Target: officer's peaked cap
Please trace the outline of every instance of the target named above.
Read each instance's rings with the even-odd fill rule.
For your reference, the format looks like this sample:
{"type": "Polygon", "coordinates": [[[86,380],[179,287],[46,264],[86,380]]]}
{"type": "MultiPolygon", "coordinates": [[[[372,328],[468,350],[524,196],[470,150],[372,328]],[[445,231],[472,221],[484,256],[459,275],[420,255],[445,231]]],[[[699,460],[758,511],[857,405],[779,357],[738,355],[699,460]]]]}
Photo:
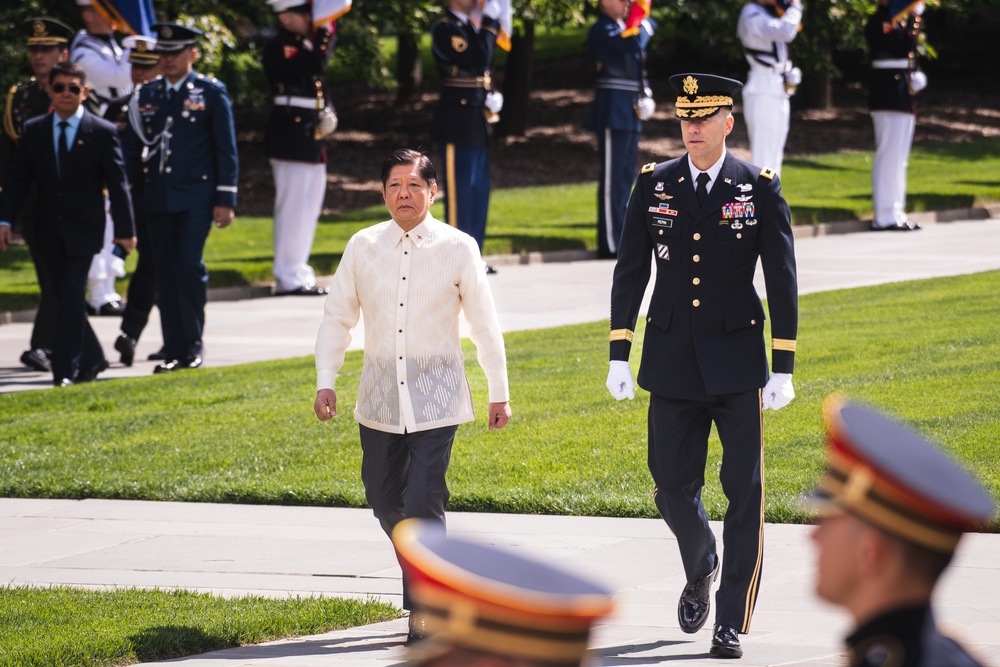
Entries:
{"type": "Polygon", "coordinates": [[[22,32],[26,36],[28,46],[58,46],[67,47],[74,33],[73,29],[58,20],[44,17],[26,19],[23,24],[22,32]]]}
{"type": "Polygon", "coordinates": [[[675,117],[684,120],[695,120],[707,118],[715,115],[724,108],[733,108],[734,98],[742,88],[743,84],[739,81],[715,75],[696,73],[683,73],[671,76],[669,82],[678,94],[675,104],[675,117]]]}
{"type": "Polygon", "coordinates": [[[156,51],[160,53],[175,53],[194,46],[203,32],[197,29],[173,23],[158,23],[151,26],[157,40],[156,51]]]}

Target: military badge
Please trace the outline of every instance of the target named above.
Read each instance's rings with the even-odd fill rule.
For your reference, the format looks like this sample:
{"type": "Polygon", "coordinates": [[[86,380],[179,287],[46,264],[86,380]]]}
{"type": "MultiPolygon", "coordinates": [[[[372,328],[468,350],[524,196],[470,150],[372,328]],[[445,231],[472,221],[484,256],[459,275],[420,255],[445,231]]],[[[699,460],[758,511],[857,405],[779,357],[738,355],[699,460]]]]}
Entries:
{"type": "Polygon", "coordinates": [[[755,212],[754,202],[731,202],[723,205],[722,210],[722,217],[728,219],[752,217],[755,212]]]}
{"type": "Polygon", "coordinates": [[[739,202],[746,202],[751,200],[753,195],[738,195],[734,197],[734,199],[739,202]]]}
{"type": "Polygon", "coordinates": [[[298,54],[299,50],[297,47],[289,45],[284,45],[283,50],[285,59],[292,59],[298,54]]]}
{"type": "Polygon", "coordinates": [[[741,183],[736,186],[740,191],[744,193],[748,192],[752,190],[752,184],[746,183],[741,183]]]}
{"type": "Polygon", "coordinates": [[[661,182],[657,182],[654,188],[655,193],[656,192],[662,192],[664,189],[664,184],[661,180],[661,182]]]}
{"type": "Polygon", "coordinates": [[[750,226],[754,226],[758,224],[758,222],[756,218],[750,218],[745,221],[745,223],[748,227],[750,226]]]}
{"type": "Polygon", "coordinates": [[[468,47],[468,42],[463,38],[459,36],[452,36],[451,43],[453,50],[460,53],[465,51],[468,47]]]}
{"type": "Polygon", "coordinates": [[[659,258],[665,260],[669,260],[669,247],[664,244],[657,244],[656,253],[659,258]]]}
{"type": "Polygon", "coordinates": [[[672,197],[674,196],[661,193],[654,193],[654,196],[661,200],[668,200],[674,198],[672,197]]]}
{"type": "Polygon", "coordinates": [[[738,220],[735,220],[730,226],[732,229],[737,230],[743,229],[744,226],[743,223],[738,220]]]}
{"type": "Polygon", "coordinates": [[[661,218],[653,218],[653,225],[659,227],[668,228],[672,228],[673,223],[673,219],[661,218]]]}

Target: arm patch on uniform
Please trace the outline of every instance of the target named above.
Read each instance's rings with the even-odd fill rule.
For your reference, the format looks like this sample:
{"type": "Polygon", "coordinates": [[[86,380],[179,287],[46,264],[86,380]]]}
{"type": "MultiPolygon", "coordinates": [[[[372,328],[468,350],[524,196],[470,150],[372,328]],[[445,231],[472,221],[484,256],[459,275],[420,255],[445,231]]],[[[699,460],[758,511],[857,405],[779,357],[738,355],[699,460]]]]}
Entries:
{"type": "Polygon", "coordinates": [[[774,170],[767,167],[763,167],[759,175],[769,180],[771,180],[775,177],[776,173],[774,170]]]}
{"type": "Polygon", "coordinates": [[[647,173],[652,172],[656,165],[656,162],[651,162],[642,166],[640,173],[647,173]]]}

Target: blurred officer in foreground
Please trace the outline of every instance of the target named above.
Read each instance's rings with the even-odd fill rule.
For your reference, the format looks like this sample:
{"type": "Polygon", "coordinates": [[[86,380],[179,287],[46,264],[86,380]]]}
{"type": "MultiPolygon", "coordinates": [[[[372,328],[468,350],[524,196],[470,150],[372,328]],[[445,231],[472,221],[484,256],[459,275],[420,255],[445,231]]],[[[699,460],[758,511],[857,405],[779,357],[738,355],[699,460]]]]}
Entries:
{"type": "Polygon", "coordinates": [[[193,65],[198,56],[196,41],[202,32],[176,24],[153,24],[163,76],[141,86],[131,98],[129,108],[130,133],[125,148],[132,173],[137,173],[155,258],[158,304],[163,332],[165,361],[154,368],[154,374],[196,368],[203,364],[202,339],[207,298],[208,272],[202,260],[205,243],[213,224],[222,229],[233,221],[237,195],[238,159],[231,103],[225,85],[216,79],[193,72],[193,65]]]}
{"type": "MultiPolygon", "coordinates": [[[[51,106],[49,90],[49,74],[54,65],[68,59],[68,44],[73,34],[72,29],[57,20],[41,17],[26,20],[23,25],[33,76],[28,80],[15,83],[7,94],[3,119],[3,131],[0,135],[0,192],[3,191],[4,182],[25,123],[28,119],[49,113],[51,106]]],[[[11,222],[14,226],[11,233],[19,232],[23,237],[34,265],[39,288],[40,298],[34,321],[29,348],[20,357],[21,363],[37,371],[51,372],[51,359],[56,323],[56,305],[54,288],[45,259],[38,250],[38,240],[35,231],[35,190],[26,193],[19,217],[11,222]]]]}
{"type": "MultiPolygon", "coordinates": [[[[130,182],[136,229],[138,257],[135,270],[129,280],[128,295],[122,318],[121,331],[113,346],[120,354],[120,361],[126,366],[132,366],[137,341],[145,327],[156,300],[155,261],[149,238],[149,230],[144,209],[141,200],[141,189],[134,174],[130,182]]],[[[128,49],[133,85],[138,86],[160,76],[159,55],[155,50],[156,40],[147,36],[134,35],[124,38],[123,45],[128,49]]],[[[131,93],[111,101],[105,114],[105,118],[115,124],[124,141],[130,131],[128,119],[128,110],[131,93]]]]}
{"type": "Polygon", "coordinates": [[[799,0],[754,0],[744,6],[739,17],[737,32],[749,65],[748,80],[742,91],[744,116],[747,125],[753,164],[761,166],[767,165],[780,175],[785,143],[789,128],[790,110],[789,98],[801,81],[801,70],[792,66],[788,47],[799,31],[802,17],[802,7],[799,0]]]}
{"type": "Polygon", "coordinates": [[[275,183],[274,228],[273,232],[275,291],[276,295],[326,295],[326,289],[316,285],[315,274],[308,261],[327,186],[326,153],[324,138],[336,128],[336,118],[324,89],[324,76],[332,42],[331,32],[325,28],[313,29],[310,3],[302,0],[268,0],[279,21],[280,31],[264,48],[263,65],[273,99],[273,105],[267,124],[265,140],[275,183]]]}
{"type": "Polygon", "coordinates": [[[651,118],[655,107],[650,89],[646,85],[643,71],[646,47],[655,27],[651,20],[645,19],[634,36],[623,37],[629,0],[599,0],[600,15],[588,34],[588,50],[597,63],[598,75],[597,90],[585,127],[596,134],[600,165],[600,177],[598,183],[598,221],[597,234],[599,258],[616,258],[630,191],[635,175],[638,144],[642,121],[651,118]]]}
{"type": "Polygon", "coordinates": [[[879,0],[878,6],[867,22],[865,34],[872,66],[869,94],[869,107],[874,126],[875,150],[872,171],[872,191],[874,215],[871,225],[872,231],[917,231],[921,226],[908,220],[906,212],[907,167],[915,129],[915,95],[927,86],[927,78],[917,65],[918,36],[923,26],[922,15],[924,7],[922,2],[913,3],[909,0],[879,0]]]}
{"type": "MultiPolygon", "coordinates": [[[[432,48],[441,84],[440,98],[435,111],[431,133],[444,164],[445,186],[445,222],[471,235],[483,251],[491,187],[490,146],[490,123],[497,121],[503,98],[492,92],[491,67],[499,29],[500,6],[496,0],[488,0],[483,8],[481,26],[473,25],[469,15],[477,6],[477,0],[448,0],[448,11],[432,26],[432,48]]],[[[487,273],[494,273],[495,269],[487,267],[487,273]]]]}
{"type": "Polygon", "coordinates": [[[712,583],[722,570],[711,653],[722,658],[742,657],[739,634],[748,633],[760,583],[763,548],[762,408],[778,410],[794,399],[792,380],[797,328],[797,282],[790,214],[774,171],[753,166],[729,154],[724,143],[733,126],[733,97],[740,91],[740,81],[704,74],[677,74],[669,79],[678,94],[675,105],[687,154],[663,164],[649,164],[641,169],[629,205],[613,280],[611,303],[610,364],[607,387],[617,400],[635,397],[629,358],[636,320],[651,274],[651,260],[656,262],[656,279],[648,312],[638,383],[650,393],[648,421],[648,465],[655,484],[654,497],[657,508],[678,541],[687,581],[678,605],[678,621],[683,632],[696,633],[707,621],[712,583]],[[729,504],[724,521],[725,561],[721,562],[701,498],[710,432],[714,422],[723,446],[720,481],[729,504]],[[772,369],[768,367],[764,333],[765,312],[753,282],[758,258],[763,268],[771,320],[772,369]]]}
{"type": "Polygon", "coordinates": [[[980,665],[959,644],[937,631],[931,601],[936,584],[950,562],[963,533],[984,527],[994,514],[994,503],[987,492],[934,444],[902,424],[863,405],[833,397],[828,398],[824,410],[828,448],[827,471],[815,496],[821,513],[812,537],[817,549],[817,593],[823,599],[845,608],[854,619],[854,629],[846,639],[850,667],[955,667],[980,665]]]}
{"type": "Polygon", "coordinates": [[[410,664],[432,667],[567,667],[585,665],[590,631],[595,622],[611,613],[613,606],[611,593],[605,587],[566,571],[499,548],[447,536],[441,525],[412,518],[397,525],[392,536],[404,573],[412,583],[414,606],[411,616],[426,635],[410,649],[410,664]]]}

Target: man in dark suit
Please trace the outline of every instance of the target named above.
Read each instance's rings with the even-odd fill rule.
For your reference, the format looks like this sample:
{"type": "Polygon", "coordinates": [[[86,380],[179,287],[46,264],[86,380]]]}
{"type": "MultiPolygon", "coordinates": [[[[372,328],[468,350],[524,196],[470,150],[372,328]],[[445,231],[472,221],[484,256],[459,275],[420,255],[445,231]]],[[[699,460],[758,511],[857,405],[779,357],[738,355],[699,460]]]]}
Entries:
{"type": "Polygon", "coordinates": [[[739,634],[748,632],[760,582],[763,532],[762,408],[779,409],[795,397],[791,382],[797,326],[797,283],[790,215],[774,170],[756,168],[728,153],[724,141],[733,128],[733,97],[742,88],[739,81],[703,74],[680,74],[669,79],[678,94],[675,105],[687,154],[662,164],[643,166],[629,203],[612,286],[609,389],[616,400],[635,397],[628,359],[636,321],[651,272],[651,260],[656,262],[656,279],[648,312],[638,383],[650,392],[648,448],[648,465],[655,483],[654,500],[662,516],[678,541],[687,580],[677,608],[681,630],[696,633],[707,621],[712,583],[722,567],[711,653],[721,657],[742,657],[739,634]],[[722,443],[721,484],[729,502],[724,524],[725,563],[721,563],[701,499],[710,429],[714,421],[722,443]],[[758,258],[762,261],[771,319],[773,374],[770,379],[764,337],[764,309],[752,283],[758,258]]]}
{"type": "Polygon", "coordinates": [[[597,65],[598,79],[595,98],[586,122],[586,128],[596,134],[599,161],[597,242],[599,259],[616,257],[631,187],[635,174],[639,138],[643,120],[650,118],[654,109],[651,93],[645,83],[644,65],[645,51],[655,25],[648,19],[643,21],[635,35],[624,36],[624,22],[629,6],[628,0],[599,0],[600,15],[588,34],[588,48],[597,65]]]}
{"type": "MultiPolygon", "coordinates": [[[[51,100],[48,90],[50,71],[55,64],[67,60],[69,41],[73,34],[72,29],[56,20],[44,17],[27,19],[23,25],[33,75],[30,79],[14,84],[8,92],[3,119],[3,131],[0,135],[0,191],[25,123],[29,118],[50,113],[51,100]]],[[[51,355],[55,332],[56,310],[55,291],[47,268],[35,242],[34,227],[34,193],[27,195],[18,220],[13,220],[15,233],[21,231],[34,265],[39,289],[39,304],[35,315],[29,348],[19,358],[23,364],[37,371],[51,372],[51,355]]]]}
{"type": "MultiPolygon", "coordinates": [[[[490,93],[492,89],[490,70],[499,30],[499,4],[494,0],[487,2],[483,9],[481,23],[478,27],[471,22],[470,13],[478,6],[476,0],[449,0],[447,13],[435,23],[432,29],[432,49],[441,83],[440,100],[433,116],[432,135],[445,166],[445,222],[471,235],[483,250],[490,193],[490,123],[497,119],[502,98],[490,93]]],[[[495,272],[489,266],[487,272],[495,272]]]]}
{"type": "Polygon", "coordinates": [[[174,24],[154,24],[163,76],[139,87],[130,100],[129,117],[131,127],[124,144],[129,166],[141,181],[143,205],[147,214],[156,266],[158,298],[166,360],[154,368],[154,374],[194,368],[202,365],[202,343],[207,297],[208,272],[203,262],[203,251],[211,227],[226,228],[233,219],[236,202],[238,161],[232,110],[226,86],[214,78],[195,73],[192,66],[198,54],[195,44],[202,32],[174,24]]]}
{"type": "MultiPolygon", "coordinates": [[[[81,105],[87,96],[86,75],[81,67],[73,63],[59,63],[50,71],[50,87],[54,112],[27,122],[0,201],[0,222],[14,219],[32,183],[37,188],[36,221],[40,249],[50,270],[58,302],[52,369],[56,386],[92,380],[108,366],[101,348],[86,318],[85,289],[92,256],[103,244],[105,224],[104,189],[108,190],[115,230],[115,243],[129,253],[135,245],[133,215],[123,159],[115,126],[85,110],[81,105]]],[[[0,246],[6,245],[10,225],[0,224],[0,246]]]]}

